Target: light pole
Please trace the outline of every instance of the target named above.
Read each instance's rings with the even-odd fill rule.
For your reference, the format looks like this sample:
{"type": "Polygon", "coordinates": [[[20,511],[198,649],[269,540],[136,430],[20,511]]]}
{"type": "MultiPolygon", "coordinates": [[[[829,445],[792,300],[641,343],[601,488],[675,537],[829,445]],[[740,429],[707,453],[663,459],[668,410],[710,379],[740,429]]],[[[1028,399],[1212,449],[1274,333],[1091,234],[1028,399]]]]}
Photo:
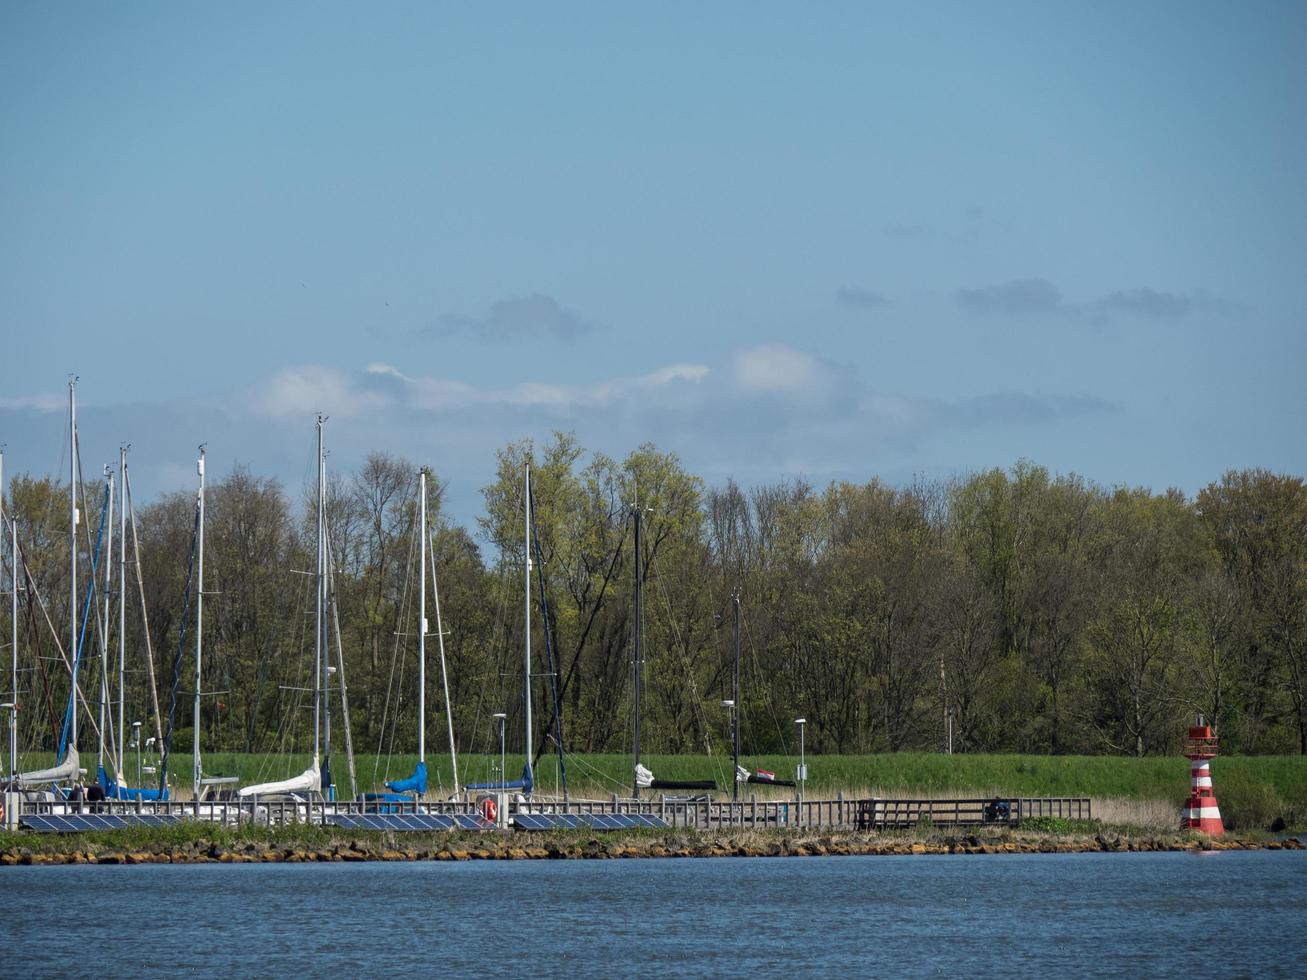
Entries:
{"type": "Polygon", "coordinates": [[[136,748],[137,758],[137,771],[138,769],[137,784],[138,788],[142,786],[142,757],[141,732],[142,723],[139,721],[133,721],[132,728],[131,747],[136,748]]]}
{"type": "Polygon", "coordinates": [[[800,762],[798,774],[799,791],[798,796],[798,801],[801,808],[803,800],[806,778],[805,733],[806,718],[795,718],[795,723],[799,726],[800,738],[800,762]]]}
{"type": "Polygon", "coordinates": [[[496,713],[492,716],[499,721],[499,739],[501,754],[501,762],[500,771],[501,781],[501,791],[506,790],[505,755],[505,725],[506,713],[496,713]]]}
{"type": "Polygon", "coordinates": [[[738,800],[739,746],[737,734],[736,701],[732,700],[724,700],[720,703],[730,712],[733,746],[732,801],[738,800]]]}

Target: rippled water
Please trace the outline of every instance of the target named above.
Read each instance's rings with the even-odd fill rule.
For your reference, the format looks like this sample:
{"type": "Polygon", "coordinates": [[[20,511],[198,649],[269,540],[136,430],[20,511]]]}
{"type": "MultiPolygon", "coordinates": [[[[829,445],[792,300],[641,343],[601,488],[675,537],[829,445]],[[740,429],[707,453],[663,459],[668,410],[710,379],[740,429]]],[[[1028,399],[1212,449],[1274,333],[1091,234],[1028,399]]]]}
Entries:
{"type": "Polygon", "coordinates": [[[775,859],[696,859],[228,866],[20,867],[0,869],[0,937],[5,971],[161,975],[212,969],[238,975],[290,972],[347,976],[395,971],[572,976],[624,974],[900,976],[957,975],[1301,976],[1307,974],[1307,852],[1188,853],[775,859]]]}

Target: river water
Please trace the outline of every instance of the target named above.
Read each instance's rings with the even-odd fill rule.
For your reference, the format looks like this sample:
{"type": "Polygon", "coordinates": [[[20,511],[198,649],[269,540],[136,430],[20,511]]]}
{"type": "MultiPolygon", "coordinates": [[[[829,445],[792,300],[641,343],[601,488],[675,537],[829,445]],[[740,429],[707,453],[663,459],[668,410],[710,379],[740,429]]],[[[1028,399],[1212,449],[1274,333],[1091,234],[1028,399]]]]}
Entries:
{"type": "Polygon", "coordinates": [[[791,858],[752,858],[268,865],[12,867],[0,869],[0,954],[5,976],[90,973],[159,976],[210,970],[228,975],[430,973],[581,977],[634,974],[796,976],[1307,976],[1307,852],[1260,852],[791,858]]]}

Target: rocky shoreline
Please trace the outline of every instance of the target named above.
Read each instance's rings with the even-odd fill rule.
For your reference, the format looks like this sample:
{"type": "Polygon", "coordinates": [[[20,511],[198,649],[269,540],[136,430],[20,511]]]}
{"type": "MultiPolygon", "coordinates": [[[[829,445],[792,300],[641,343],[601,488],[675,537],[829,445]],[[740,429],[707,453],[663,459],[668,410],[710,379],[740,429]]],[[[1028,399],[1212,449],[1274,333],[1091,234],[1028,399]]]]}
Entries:
{"type": "Polygon", "coordinates": [[[69,846],[57,840],[42,840],[37,847],[11,846],[0,852],[0,865],[82,865],[347,862],[756,857],[782,857],[1133,852],[1224,850],[1307,850],[1307,842],[1296,836],[1283,839],[1226,837],[1211,840],[1193,835],[1131,835],[1107,833],[1072,837],[1045,835],[939,836],[927,839],[865,834],[802,835],[794,834],[689,835],[681,834],[634,838],[561,838],[557,835],[519,834],[511,836],[425,835],[421,841],[386,835],[350,837],[323,843],[195,839],[184,843],[152,842],[125,847],[83,839],[69,846]]]}

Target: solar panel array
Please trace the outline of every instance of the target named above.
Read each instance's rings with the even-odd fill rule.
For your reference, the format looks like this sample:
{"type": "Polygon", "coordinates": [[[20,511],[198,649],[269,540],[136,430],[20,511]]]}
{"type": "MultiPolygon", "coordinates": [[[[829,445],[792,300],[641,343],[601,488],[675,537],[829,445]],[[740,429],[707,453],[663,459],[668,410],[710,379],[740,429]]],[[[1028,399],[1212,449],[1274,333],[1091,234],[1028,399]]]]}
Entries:
{"type": "Polygon", "coordinates": [[[182,818],[176,815],[122,813],[124,814],[69,814],[23,815],[20,823],[29,829],[43,832],[66,833],[119,829],[131,826],[159,827],[177,824],[182,818]]]}
{"type": "Polygon", "coordinates": [[[396,814],[379,813],[375,814],[339,814],[326,817],[326,823],[349,830],[395,831],[422,832],[459,830],[481,830],[494,829],[496,825],[480,816],[468,814],[445,815],[441,814],[396,814]]]}
{"type": "Polygon", "coordinates": [[[513,821],[518,830],[543,831],[559,829],[625,830],[643,828],[666,828],[670,825],[662,818],[648,814],[523,814],[514,814],[513,821]]]}

